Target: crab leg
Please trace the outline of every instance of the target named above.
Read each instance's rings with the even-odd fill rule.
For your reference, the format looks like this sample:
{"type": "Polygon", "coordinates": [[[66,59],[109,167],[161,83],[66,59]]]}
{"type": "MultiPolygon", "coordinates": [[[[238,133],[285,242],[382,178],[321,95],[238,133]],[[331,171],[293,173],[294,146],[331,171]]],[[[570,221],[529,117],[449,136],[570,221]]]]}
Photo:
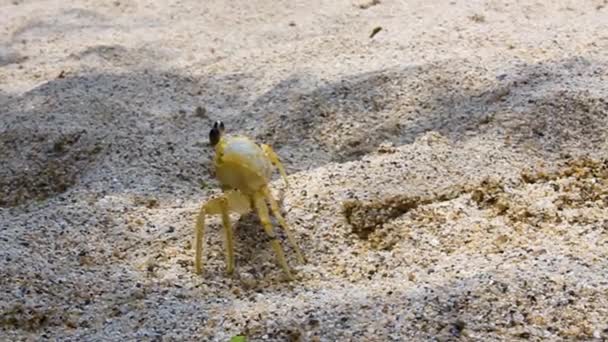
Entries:
{"type": "Polygon", "coordinates": [[[216,201],[212,201],[207,203],[202,206],[197,217],[195,229],[195,271],[198,275],[202,273],[202,261],[203,245],[205,226],[205,217],[213,207],[217,205],[216,201]]]}
{"type": "Polygon", "coordinates": [[[280,211],[278,204],[267,187],[263,187],[262,191],[264,195],[270,204],[270,207],[273,214],[277,219],[284,230],[287,236],[290,243],[296,252],[298,259],[298,261],[302,264],[306,263],[305,259],[302,254],[301,251],[296,243],[292,233],[280,211]]]}
{"type": "Polygon", "coordinates": [[[202,273],[202,245],[204,234],[204,225],[205,213],[203,208],[201,208],[200,212],[197,218],[195,232],[195,271],[198,275],[202,273]]]}
{"type": "Polygon", "coordinates": [[[278,156],[270,146],[265,144],[261,144],[261,147],[264,152],[271,162],[272,164],[276,166],[285,182],[287,189],[289,185],[286,173],[282,164],[278,156]]]}
{"type": "Polygon", "coordinates": [[[229,206],[227,198],[223,198],[220,204],[221,208],[221,212],[222,222],[224,232],[226,255],[226,259],[227,273],[232,274],[234,270],[235,261],[234,260],[234,241],[232,229],[230,221],[229,212],[229,206]]]}
{"type": "Polygon", "coordinates": [[[253,195],[253,201],[256,209],[257,209],[260,220],[263,226],[266,233],[270,239],[270,243],[277,257],[278,262],[283,269],[289,279],[292,280],[294,279],[288,266],[282,249],[277,238],[273,231],[269,215],[267,206],[262,192],[258,192],[253,195]]]}
{"type": "Polygon", "coordinates": [[[229,217],[229,213],[232,211],[242,214],[248,213],[251,209],[248,198],[241,193],[236,191],[226,191],[223,196],[211,200],[202,206],[197,217],[195,229],[195,269],[197,274],[202,273],[202,261],[203,245],[205,225],[205,215],[221,214],[224,231],[226,246],[226,254],[227,270],[229,274],[233,272],[234,268],[234,240],[229,217]]]}

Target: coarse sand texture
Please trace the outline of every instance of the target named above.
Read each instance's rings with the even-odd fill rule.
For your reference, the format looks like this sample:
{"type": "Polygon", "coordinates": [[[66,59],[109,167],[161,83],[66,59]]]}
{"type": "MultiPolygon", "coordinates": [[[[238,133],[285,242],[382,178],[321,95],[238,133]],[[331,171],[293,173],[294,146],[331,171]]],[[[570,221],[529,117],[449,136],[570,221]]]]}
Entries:
{"type": "Polygon", "coordinates": [[[606,0],[516,1],[479,0],[193,1],[0,0],[0,341],[227,341],[239,335],[250,341],[541,341],[608,340],[608,5],[606,0]],[[227,275],[221,218],[207,217],[203,273],[194,273],[195,220],[202,205],[221,195],[208,134],[217,119],[225,123],[227,131],[273,147],[285,167],[289,188],[276,172],[268,186],[308,263],[302,265],[277,220],[271,220],[295,280],[287,281],[256,213],[233,215],[235,272],[227,275]]]}

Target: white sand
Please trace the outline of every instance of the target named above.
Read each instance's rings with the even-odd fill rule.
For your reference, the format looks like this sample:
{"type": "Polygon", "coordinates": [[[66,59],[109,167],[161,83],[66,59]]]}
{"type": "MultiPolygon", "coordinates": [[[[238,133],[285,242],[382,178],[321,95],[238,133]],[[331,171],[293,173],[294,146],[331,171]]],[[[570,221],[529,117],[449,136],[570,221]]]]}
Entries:
{"type": "Polygon", "coordinates": [[[166,2],[0,0],[0,340],[226,340],[241,333],[251,340],[356,341],[421,340],[599,339],[608,337],[608,166],[605,162],[608,119],[608,4],[604,1],[379,1],[192,1],[166,2]],[[218,193],[206,137],[214,120],[224,120],[229,132],[245,134],[275,147],[287,167],[292,187],[285,192],[279,177],[273,184],[309,264],[299,265],[283,234],[283,245],[300,279],[286,283],[255,215],[237,221],[237,275],[226,276],[218,217],[209,220],[205,272],[201,277],[193,274],[193,225],[199,205],[218,193]],[[383,27],[371,40],[373,28],[383,27]]]}

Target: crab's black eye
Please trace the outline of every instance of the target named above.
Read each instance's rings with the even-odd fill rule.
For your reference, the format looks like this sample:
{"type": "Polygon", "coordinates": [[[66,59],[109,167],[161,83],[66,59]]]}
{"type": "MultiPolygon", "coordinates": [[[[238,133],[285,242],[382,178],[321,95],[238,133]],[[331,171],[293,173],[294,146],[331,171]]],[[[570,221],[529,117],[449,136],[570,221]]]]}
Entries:
{"type": "Polygon", "coordinates": [[[221,133],[218,128],[214,127],[210,130],[209,135],[209,140],[211,145],[214,146],[219,142],[221,135],[221,133]]]}
{"type": "Polygon", "coordinates": [[[214,146],[218,143],[225,128],[224,123],[220,121],[216,121],[213,126],[209,133],[209,137],[210,143],[213,147],[214,146]]]}

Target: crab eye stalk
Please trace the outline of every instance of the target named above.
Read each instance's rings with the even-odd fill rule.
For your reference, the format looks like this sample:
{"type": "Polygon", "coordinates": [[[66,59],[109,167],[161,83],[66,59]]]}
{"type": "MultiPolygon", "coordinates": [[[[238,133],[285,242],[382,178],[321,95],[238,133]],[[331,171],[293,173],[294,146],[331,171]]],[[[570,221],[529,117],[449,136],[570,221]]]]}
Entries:
{"type": "Polygon", "coordinates": [[[221,121],[216,121],[213,126],[209,133],[209,137],[210,143],[213,146],[217,145],[217,144],[220,140],[221,136],[225,129],[224,123],[221,121]]]}

